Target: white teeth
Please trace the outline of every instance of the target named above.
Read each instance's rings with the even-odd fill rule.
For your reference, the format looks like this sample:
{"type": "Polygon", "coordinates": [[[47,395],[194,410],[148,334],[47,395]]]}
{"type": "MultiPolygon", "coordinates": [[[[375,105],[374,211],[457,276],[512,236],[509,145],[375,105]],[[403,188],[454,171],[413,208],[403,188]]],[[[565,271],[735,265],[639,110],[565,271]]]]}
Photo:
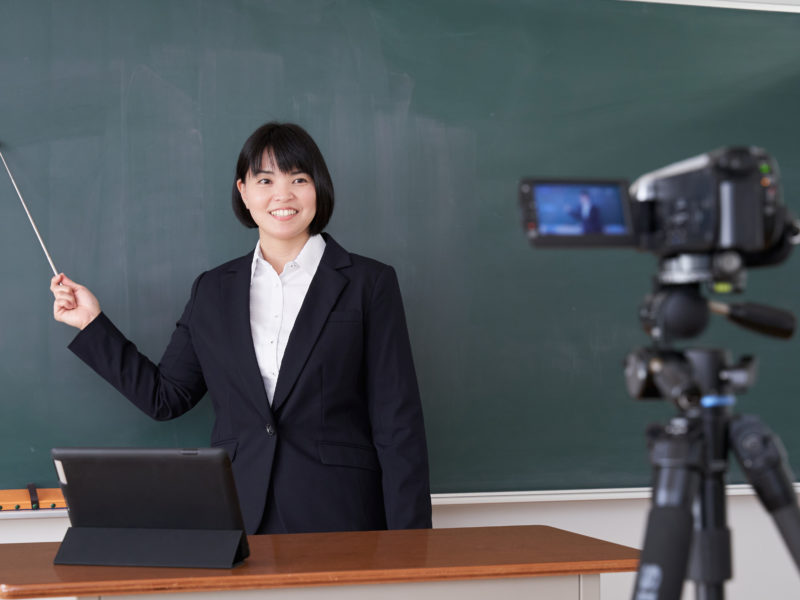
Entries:
{"type": "Polygon", "coordinates": [[[297,211],[293,209],[280,209],[269,212],[272,215],[278,217],[285,217],[293,215],[297,213],[297,211]]]}

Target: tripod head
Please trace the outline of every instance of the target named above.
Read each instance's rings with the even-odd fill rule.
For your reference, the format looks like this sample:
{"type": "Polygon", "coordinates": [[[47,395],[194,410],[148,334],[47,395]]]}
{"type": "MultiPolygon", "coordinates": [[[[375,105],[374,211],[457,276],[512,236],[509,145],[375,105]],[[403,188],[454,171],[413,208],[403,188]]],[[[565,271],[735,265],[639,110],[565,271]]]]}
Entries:
{"type": "MultiPolygon", "coordinates": [[[[659,273],[654,283],[654,291],[646,297],[640,311],[640,319],[643,327],[656,344],[668,344],[671,340],[695,337],[705,329],[711,312],[725,316],[731,321],[741,326],[766,335],[785,339],[792,336],[795,326],[795,318],[790,312],[767,306],[753,303],[731,304],[707,301],[702,294],[701,286],[705,284],[714,292],[740,292],[744,290],[746,278],[744,263],[740,254],[734,251],[725,251],[714,254],[682,254],[661,260],[659,273]]],[[[777,251],[772,252],[771,262],[780,254],[780,261],[787,256],[796,237],[793,223],[792,228],[787,229],[777,251]]]]}
{"type": "MultiPolygon", "coordinates": [[[[693,338],[701,334],[707,326],[712,313],[721,315],[737,325],[768,336],[787,339],[793,335],[796,323],[794,315],[789,311],[754,303],[728,303],[706,299],[701,288],[705,284],[713,291],[743,291],[746,279],[743,260],[737,252],[726,251],[715,254],[683,254],[661,260],[659,274],[655,279],[653,292],[645,296],[639,311],[641,325],[654,343],[651,347],[634,351],[626,357],[625,378],[629,394],[636,399],[670,399],[683,409],[699,405],[705,396],[727,396],[746,391],[756,380],[756,360],[750,356],[743,357],[734,364],[728,353],[720,350],[672,350],[672,343],[676,340],[693,338]]],[[[769,263],[785,259],[797,236],[794,226],[787,229],[778,250],[769,259],[769,263]]]]}

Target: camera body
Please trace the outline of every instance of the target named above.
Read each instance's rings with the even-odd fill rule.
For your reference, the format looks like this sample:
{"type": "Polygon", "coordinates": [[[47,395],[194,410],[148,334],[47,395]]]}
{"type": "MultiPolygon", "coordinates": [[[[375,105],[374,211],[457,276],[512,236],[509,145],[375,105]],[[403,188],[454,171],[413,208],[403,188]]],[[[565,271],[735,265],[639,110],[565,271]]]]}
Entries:
{"type": "Polygon", "coordinates": [[[641,176],[629,186],[625,180],[551,179],[525,178],[520,183],[520,203],[524,227],[530,242],[536,247],[631,247],[654,253],[662,259],[692,255],[706,255],[713,263],[714,255],[738,258],[739,267],[778,263],[788,254],[788,237],[793,226],[781,198],[779,169],[776,161],[763,149],[755,147],[730,147],[716,150],[672,164],[641,176]]]}

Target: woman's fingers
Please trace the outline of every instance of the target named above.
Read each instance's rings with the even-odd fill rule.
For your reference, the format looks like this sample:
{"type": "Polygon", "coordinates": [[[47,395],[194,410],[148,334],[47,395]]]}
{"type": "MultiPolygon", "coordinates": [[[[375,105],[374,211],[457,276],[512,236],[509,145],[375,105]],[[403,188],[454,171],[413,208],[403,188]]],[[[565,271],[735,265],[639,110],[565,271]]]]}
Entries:
{"type": "Polygon", "coordinates": [[[71,310],[77,307],[77,304],[74,298],[67,297],[63,298],[56,298],[54,303],[54,307],[60,312],[64,310],[71,310]]]}
{"type": "Polygon", "coordinates": [[[61,277],[60,282],[63,286],[64,285],[71,287],[75,289],[82,287],[84,287],[75,282],[65,275],[66,274],[61,273],[60,276],[61,277]]]}
{"type": "Polygon", "coordinates": [[[55,304],[61,308],[71,309],[77,307],[77,302],[73,293],[71,292],[59,292],[55,298],[55,304]]]}
{"type": "Polygon", "coordinates": [[[52,277],[50,287],[51,291],[55,294],[55,293],[59,286],[64,275],[63,274],[59,274],[52,277]]]}
{"type": "Polygon", "coordinates": [[[67,285],[61,284],[65,278],[64,274],[59,274],[51,279],[51,284],[50,288],[54,296],[55,300],[54,308],[67,309],[71,309],[77,307],[77,302],[74,289],[67,285]]]}

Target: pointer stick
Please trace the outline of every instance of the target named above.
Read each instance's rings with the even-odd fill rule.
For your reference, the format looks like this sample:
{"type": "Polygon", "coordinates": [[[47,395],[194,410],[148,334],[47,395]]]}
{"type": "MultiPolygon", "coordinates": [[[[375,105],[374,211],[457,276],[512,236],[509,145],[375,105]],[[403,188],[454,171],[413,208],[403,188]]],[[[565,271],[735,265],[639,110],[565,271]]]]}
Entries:
{"type": "Polygon", "coordinates": [[[10,178],[14,188],[19,198],[43,250],[49,263],[54,275],[58,275],[57,270],[41,236],[32,216],[22,196],[14,178],[1,151],[0,154],[0,158],[10,178]]]}

